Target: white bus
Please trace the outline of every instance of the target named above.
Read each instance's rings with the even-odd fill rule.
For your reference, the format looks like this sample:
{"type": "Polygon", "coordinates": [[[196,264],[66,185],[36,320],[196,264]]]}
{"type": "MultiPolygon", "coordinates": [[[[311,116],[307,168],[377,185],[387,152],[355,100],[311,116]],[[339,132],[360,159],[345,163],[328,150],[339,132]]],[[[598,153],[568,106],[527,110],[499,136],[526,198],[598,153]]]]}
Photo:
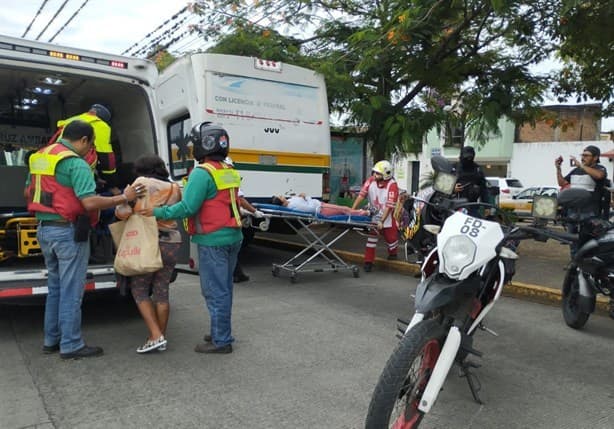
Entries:
{"type": "Polygon", "coordinates": [[[314,197],[328,199],[327,179],[330,166],[330,135],[326,89],[323,77],[311,70],[287,64],[246,57],[216,54],[194,54],[178,60],[161,73],[156,92],[161,126],[166,129],[171,160],[171,174],[175,179],[183,176],[192,165],[191,146],[186,142],[192,126],[202,121],[211,121],[224,127],[230,135],[230,155],[242,176],[242,190],[251,201],[270,202],[273,195],[303,192],[314,197]]]}
{"type": "MultiPolygon", "coordinates": [[[[154,98],[154,88],[159,72],[151,61],[112,55],[4,36],[0,36],[0,179],[2,183],[0,187],[0,300],[31,295],[46,294],[46,272],[37,241],[35,219],[27,211],[23,193],[27,170],[24,157],[28,151],[38,149],[46,144],[56,129],[56,121],[87,111],[93,103],[105,104],[112,113],[112,143],[121,163],[118,170],[125,183],[131,180],[132,162],[142,153],[158,153],[165,135],[158,132],[154,98]]],[[[96,260],[89,268],[87,290],[97,290],[117,287],[112,266],[112,248],[107,236],[95,236],[92,253],[96,260]]]]}

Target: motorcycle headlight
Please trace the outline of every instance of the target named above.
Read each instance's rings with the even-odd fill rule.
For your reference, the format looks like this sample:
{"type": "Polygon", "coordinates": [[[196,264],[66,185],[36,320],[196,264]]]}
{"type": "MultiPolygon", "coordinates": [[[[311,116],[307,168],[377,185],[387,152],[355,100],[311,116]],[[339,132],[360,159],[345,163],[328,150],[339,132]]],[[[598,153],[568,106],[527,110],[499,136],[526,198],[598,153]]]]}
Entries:
{"type": "Polygon", "coordinates": [[[448,276],[453,277],[459,276],[463,269],[467,266],[471,264],[474,259],[477,248],[473,241],[472,241],[465,235],[456,235],[449,238],[444,245],[442,250],[443,264],[444,271],[448,276]]]}

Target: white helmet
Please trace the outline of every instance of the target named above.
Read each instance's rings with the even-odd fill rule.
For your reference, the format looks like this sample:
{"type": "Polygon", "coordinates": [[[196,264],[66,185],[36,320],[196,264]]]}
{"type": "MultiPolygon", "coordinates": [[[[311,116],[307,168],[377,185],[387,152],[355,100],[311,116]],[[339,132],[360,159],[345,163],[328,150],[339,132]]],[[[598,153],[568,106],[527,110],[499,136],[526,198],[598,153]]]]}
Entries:
{"type": "Polygon", "coordinates": [[[392,178],[392,166],[389,162],[385,160],[381,160],[374,165],[372,169],[372,172],[378,173],[382,175],[383,176],[383,180],[388,180],[392,178]]]}

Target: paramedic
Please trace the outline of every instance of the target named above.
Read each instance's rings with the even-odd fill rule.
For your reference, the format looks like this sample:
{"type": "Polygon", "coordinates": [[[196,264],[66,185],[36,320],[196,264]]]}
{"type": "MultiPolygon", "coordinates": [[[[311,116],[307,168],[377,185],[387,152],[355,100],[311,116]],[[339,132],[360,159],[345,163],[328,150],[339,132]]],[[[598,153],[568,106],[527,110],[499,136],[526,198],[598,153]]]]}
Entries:
{"type": "Polygon", "coordinates": [[[59,141],[46,146],[29,157],[30,176],[27,181],[28,211],[34,212],[38,221],[37,236],[48,272],[48,292],[45,308],[43,353],[59,352],[62,359],[91,357],[103,354],[102,348],[85,345],[81,335],[81,304],[85,286],[89,253],[89,226],[97,217],[90,213],[134,200],[144,189],[128,186],[121,195],[105,197],[95,195],[95,183],[90,169],[83,157],[89,152],[94,139],[94,131],[91,125],[78,119],[67,124],[59,141]]]}
{"type": "Polygon", "coordinates": [[[118,185],[116,178],[116,162],[111,143],[111,130],[110,126],[111,114],[109,110],[104,106],[100,104],[93,104],[87,112],[57,122],[58,129],[61,129],[73,120],[80,120],[88,123],[93,127],[95,135],[94,148],[93,146],[85,157],[92,170],[97,170],[102,180],[112,188],[118,185]]]}
{"type": "Polygon", "coordinates": [[[369,203],[378,213],[375,218],[378,222],[377,227],[377,231],[372,231],[368,237],[365,251],[364,270],[369,273],[372,269],[375,256],[378,239],[378,230],[382,234],[387,244],[388,260],[396,260],[398,248],[398,230],[393,214],[399,195],[399,191],[397,183],[392,174],[392,168],[391,163],[385,160],[381,160],[374,165],[372,169],[372,176],[366,180],[362,186],[358,196],[354,202],[352,208],[353,210],[357,209],[364,199],[368,198],[369,203]]]}
{"type": "Polygon", "coordinates": [[[188,232],[192,237],[192,241],[198,245],[201,291],[210,315],[210,334],[204,336],[204,343],[196,344],[195,351],[201,353],[232,353],[231,315],[233,296],[233,273],[242,241],[241,222],[238,203],[238,190],[240,183],[240,177],[237,171],[223,161],[229,150],[229,136],[224,129],[209,122],[204,122],[193,126],[191,133],[194,157],[200,164],[191,171],[183,193],[183,200],[171,206],[164,206],[141,211],[142,214],[155,216],[159,219],[174,219],[188,217],[188,232]]]}

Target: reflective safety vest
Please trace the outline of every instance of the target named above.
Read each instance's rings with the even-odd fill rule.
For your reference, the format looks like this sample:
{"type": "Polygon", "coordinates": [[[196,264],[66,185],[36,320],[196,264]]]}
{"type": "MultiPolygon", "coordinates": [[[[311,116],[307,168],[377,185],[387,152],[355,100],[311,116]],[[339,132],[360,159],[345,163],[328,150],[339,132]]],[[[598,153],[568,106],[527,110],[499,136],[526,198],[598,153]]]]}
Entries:
{"type": "MultiPolygon", "coordinates": [[[[29,160],[29,167],[31,176],[28,191],[28,203],[27,207],[30,212],[38,212],[58,214],[63,218],[71,222],[75,222],[77,216],[86,213],[85,209],[72,188],[61,184],[56,179],[55,174],[58,163],[66,158],[80,156],[60,143],[53,143],[32,154],[29,160]]],[[[96,224],[98,217],[98,211],[89,214],[91,225],[96,224]]]]}
{"type": "Polygon", "coordinates": [[[239,173],[233,168],[224,163],[208,161],[196,166],[208,171],[215,183],[217,190],[216,195],[211,199],[205,200],[199,210],[194,217],[188,219],[188,225],[187,232],[192,235],[197,234],[210,233],[226,227],[239,228],[242,226],[238,207],[238,190],[241,179],[239,173]]]}
{"type": "MultiPolygon", "coordinates": [[[[93,147],[84,158],[93,170],[95,169],[98,161],[98,154],[104,155],[109,158],[107,162],[109,164],[107,168],[102,170],[102,174],[112,174],[116,172],[115,159],[112,147],[110,142],[111,138],[111,129],[109,125],[95,115],[88,112],[62,120],[57,122],[58,128],[63,128],[69,123],[75,120],[80,120],[90,124],[93,127],[95,136],[94,144],[95,150],[93,147]]],[[[61,134],[58,138],[62,138],[61,134]]]]}

